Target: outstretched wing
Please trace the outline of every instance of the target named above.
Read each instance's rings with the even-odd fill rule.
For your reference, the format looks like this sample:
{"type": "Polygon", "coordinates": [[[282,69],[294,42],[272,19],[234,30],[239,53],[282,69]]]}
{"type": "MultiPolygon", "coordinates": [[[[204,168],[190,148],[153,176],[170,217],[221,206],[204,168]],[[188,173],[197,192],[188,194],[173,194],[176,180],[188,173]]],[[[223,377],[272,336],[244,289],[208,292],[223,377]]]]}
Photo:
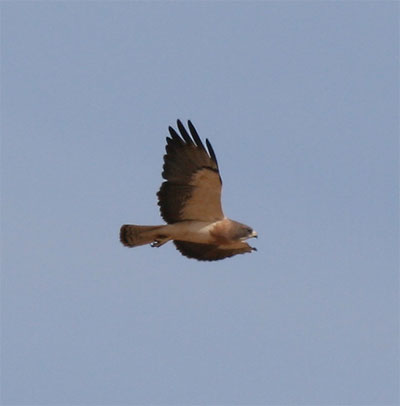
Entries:
{"type": "Polygon", "coordinates": [[[203,261],[210,261],[219,260],[239,254],[248,253],[246,252],[251,252],[256,249],[251,247],[245,242],[238,242],[235,246],[231,245],[225,247],[220,245],[204,244],[180,241],[174,241],[175,246],[181,253],[183,255],[189,258],[192,258],[203,261]]]}
{"type": "Polygon", "coordinates": [[[192,123],[188,120],[189,134],[179,119],[177,123],[180,135],[171,127],[169,127],[170,137],[167,137],[166,153],[164,157],[164,163],[162,176],[166,181],[162,183],[161,187],[157,195],[162,217],[168,223],[172,223],[185,220],[214,221],[219,220],[224,217],[221,205],[221,193],[222,183],[215,154],[209,141],[206,139],[206,150],[192,123]]]}

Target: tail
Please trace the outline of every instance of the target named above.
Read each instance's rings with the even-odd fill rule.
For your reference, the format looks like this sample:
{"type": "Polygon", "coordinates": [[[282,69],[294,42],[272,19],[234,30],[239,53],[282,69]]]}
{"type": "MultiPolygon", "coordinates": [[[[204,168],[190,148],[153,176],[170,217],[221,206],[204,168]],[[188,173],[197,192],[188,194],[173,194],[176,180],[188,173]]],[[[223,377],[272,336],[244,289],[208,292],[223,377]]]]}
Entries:
{"type": "Polygon", "coordinates": [[[120,240],[122,244],[128,247],[133,247],[148,244],[161,239],[166,237],[162,233],[162,229],[166,226],[150,226],[128,225],[123,225],[120,230],[120,240]]]}

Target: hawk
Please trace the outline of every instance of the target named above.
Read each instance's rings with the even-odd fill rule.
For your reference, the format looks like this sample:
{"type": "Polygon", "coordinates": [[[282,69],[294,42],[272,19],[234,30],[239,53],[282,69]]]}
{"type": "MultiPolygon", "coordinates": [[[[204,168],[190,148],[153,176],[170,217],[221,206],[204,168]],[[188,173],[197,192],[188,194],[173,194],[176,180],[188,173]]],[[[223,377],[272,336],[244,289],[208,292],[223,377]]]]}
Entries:
{"type": "Polygon", "coordinates": [[[165,138],[167,142],[162,175],[165,180],[162,184],[157,194],[161,215],[167,224],[155,226],[135,225],[123,225],[120,230],[120,242],[127,247],[134,247],[149,244],[153,247],[159,247],[172,240],[182,255],[202,261],[212,261],[219,260],[239,254],[248,253],[257,250],[244,241],[250,238],[257,237],[257,233],[249,226],[232,220],[224,216],[221,204],[221,196],[222,182],[215,153],[208,139],[206,139],[206,149],[192,123],[188,121],[190,135],[179,119],[177,125],[180,135],[173,128],[169,127],[170,137],[165,138]]]}

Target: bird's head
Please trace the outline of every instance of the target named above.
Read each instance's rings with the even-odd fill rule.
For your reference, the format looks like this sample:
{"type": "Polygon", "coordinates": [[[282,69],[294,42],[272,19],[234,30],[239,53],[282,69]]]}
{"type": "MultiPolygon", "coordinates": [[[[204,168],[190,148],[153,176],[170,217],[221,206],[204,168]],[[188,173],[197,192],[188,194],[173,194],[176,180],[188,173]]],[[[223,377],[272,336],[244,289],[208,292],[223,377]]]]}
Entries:
{"type": "Polygon", "coordinates": [[[244,241],[250,238],[258,238],[258,236],[257,232],[250,227],[246,226],[244,232],[245,233],[244,236],[240,237],[240,240],[244,241]]]}
{"type": "Polygon", "coordinates": [[[244,241],[250,238],[257,238],[258,236],[257,232],[247,225],[236,222],[234,222],[235,224],[235,237],[237,240],[244,241]]]}

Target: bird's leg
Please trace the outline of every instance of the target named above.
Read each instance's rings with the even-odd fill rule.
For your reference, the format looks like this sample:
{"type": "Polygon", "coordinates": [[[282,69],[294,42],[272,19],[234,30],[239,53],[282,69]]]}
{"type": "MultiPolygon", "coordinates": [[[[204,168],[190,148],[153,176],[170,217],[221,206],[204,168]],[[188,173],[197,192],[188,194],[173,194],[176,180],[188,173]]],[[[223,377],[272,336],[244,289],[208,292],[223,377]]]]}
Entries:
{"type": "Polygon", "coordinates": [[[170,240],[170,238],[168,236],[164,235],[157,235],[156,239],[150,244],[152,248],[153,247],[160,247],[170,240]]]}

